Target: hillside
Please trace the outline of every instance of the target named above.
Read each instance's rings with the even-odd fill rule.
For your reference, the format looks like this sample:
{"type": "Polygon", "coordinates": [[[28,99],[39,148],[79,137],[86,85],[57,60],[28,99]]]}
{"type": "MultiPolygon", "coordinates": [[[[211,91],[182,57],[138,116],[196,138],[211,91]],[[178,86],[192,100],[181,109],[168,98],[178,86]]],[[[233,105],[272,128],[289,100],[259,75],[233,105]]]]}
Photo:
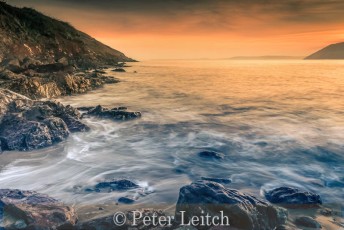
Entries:
{"type": "Polygon", "coordinates": [[[134,61],[126,56],[122,53],[103,44],[86,34],[77,30],[67,23],[51,18],[40,13],[33,9],[27,8],[18,8],[9,5],[0,0],[0,88],[4,88],[24,95],[32,99],[49,98],[88,92],[87,91],[101,87],[105,84],[115,83],[119,81],[111,76],[103,76],[106,72],[102,70],[108,65],[117,66],[125,66],[123,62],[134,61]]]}
{"type": "Polygon", "coordinates": [[[103,44],[86,34],[77,30],[67,23],[51,18],[42,14],[31,8],[17,8],[0,1],[0,63],[5,59],[17,59],[21,61],[25,58],[29,57],[39,61],[44,64],[48,64],[56,62],[64,58],[68,60],[68,64],[80,67],[98,66],[108,64],[114,64],[120,61],[133,61],[122,53],[103,44]]]}
{"type": "Polygon", "coordinates": [[[340,43],[332,44],[316,52],[305,58],[306,59],[344,59],[344,42],[342,42],[340,43]]]}

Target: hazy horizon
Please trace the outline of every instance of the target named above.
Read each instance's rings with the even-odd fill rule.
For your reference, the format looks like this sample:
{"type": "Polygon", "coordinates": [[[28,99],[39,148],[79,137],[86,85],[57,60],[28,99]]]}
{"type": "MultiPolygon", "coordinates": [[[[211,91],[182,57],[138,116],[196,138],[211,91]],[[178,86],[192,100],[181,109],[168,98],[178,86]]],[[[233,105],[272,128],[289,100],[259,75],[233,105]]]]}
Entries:
{"type": "Polygon", "coordinates": [[[9,4],[21,7],[25,6],[34,8],[50,16],[70,23],[78,29],[89,34],[98,40],[138,60],[159,59],[221,59],[242,56],[297,56],[304,57],[332,43],[341,42],[344,36],[342,8],[344,10],[344,2],[337,0],[324,1],[314,0],[292,0],[287,2],[279,2],[268,0],[243,1],[205,0],[181,0],[177,1],[169,0],[165,1],[151,0],[144,1],[132,0],[126,1],[112,0],[100,1],[90,0],[84,1],[48,0],[44,1],[34,0],[10,0],[9,4]]]}

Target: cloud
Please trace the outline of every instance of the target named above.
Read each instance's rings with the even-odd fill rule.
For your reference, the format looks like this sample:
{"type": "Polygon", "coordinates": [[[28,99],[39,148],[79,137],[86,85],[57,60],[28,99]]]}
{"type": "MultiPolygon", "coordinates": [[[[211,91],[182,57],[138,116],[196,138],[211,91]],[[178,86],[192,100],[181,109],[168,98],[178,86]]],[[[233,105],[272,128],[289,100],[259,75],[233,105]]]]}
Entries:
{"type": "Polygon", "coordinates": [[[316,50],[329,43],[338,42],[343,39],[344,11],[344,0],[339,0],[6,0],[13,5],[32,7],[50,16],[69,22],[77,28],[114,47],[129,51],[135,57],[139,57],[144,53],[145,57],[152,57],[156,58],[175,53],[174,57],[197,56],[224,57],[254,53],[258,55],[275,54],[298,55],[316,50]]]}
{"type": "Polygon", "coordinates": [[[111,21],[116,29],[128,31],[140,31],[161,32],[168,31],[176,33],[181,32],[189,33],[196,32],[214,32],[224,30],[233,30],[242,26],[239,22],[252,23],[252,26],[259,24],[267,26],[278,26],[299,23],[307,25],[308,24],[339,22],[344,19],[344,1],[340,0],[282,0],[278,1],[274,0],[171,0],[75,0],[46,0],[42,1],[34,0],[12,0],[11,2],[21,5],[31,5],[35,7],[40,7],[62,9],[74,9],[74,11],[86,12],[90,20],[106,20],[111,21]]]}

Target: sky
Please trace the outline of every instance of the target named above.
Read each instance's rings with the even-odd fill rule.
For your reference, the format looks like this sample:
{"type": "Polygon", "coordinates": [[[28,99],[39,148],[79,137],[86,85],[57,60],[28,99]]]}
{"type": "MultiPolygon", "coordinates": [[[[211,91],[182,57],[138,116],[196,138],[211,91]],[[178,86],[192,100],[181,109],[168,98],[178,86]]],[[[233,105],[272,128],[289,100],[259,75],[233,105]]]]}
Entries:
{"type": "Polygon", "coordinates": [[[87,33],[98,40],[114,48],[123,52],[128,56],[139,60],[160,59],[178,59],[229,58],[235,56],[263,56],[267,55],[306,56],[329,44],[344,41],[344,0],[339,0],[6,0],[10,5],[32,7],[52,17],[68,22],[76,28],[87,33]]]}

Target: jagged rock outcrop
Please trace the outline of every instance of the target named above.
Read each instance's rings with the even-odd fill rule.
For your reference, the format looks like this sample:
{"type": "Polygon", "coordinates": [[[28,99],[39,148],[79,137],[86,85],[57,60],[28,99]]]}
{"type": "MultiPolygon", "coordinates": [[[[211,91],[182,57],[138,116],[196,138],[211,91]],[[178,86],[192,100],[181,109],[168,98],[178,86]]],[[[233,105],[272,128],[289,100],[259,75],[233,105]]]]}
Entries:
{"type": "Polygon", "coordinates": [[[342,42],[340,43],[332,44],[312,54],[305,58],[306,59],[310,60],[313,59],[344,59],[344,42],[342,42]]]}
{"type": "Polygon", "coordinates": [[[297,188],[289,187],[279,187],[268,191],[265,191],[265,196],[268,201],[272,203],[291,208],[303,208],[316,207],[322,204],[322,200],[320,196],[319,195],[312,192],[307,191],[303,191],[297,188]]]}
{"type": "Polygon", "coordinates": [[[24,229],[39,229],[43,230],[56,229],[64,230],[71,229],[75,226],[78,220],[77,214],[73,208],[66,205],[51,197],[31,191],[14,190],[6,189],[0,189],[0,226],[7,230],[24,229]]]}
{"type": "Polygon", "coordinates": [[[223,211],[224,216],[227,216],[230,226],[238,229],[257,230],[273,229],[285,223],[287,219],[287,214],[286,210],[273,206],[253,196],[242,193],[236,190],[227,188],[218,183],[209,181],[199,181],[186,186],[182,187],[180,191],[176,209],[176,215],[178,220],[181,221],[181,211],[185,212],[184,216],[184,220],[187,224],[191,218],[195,216],[200,218],[208,213],[211,216],[220,216],[220,212],[223,211]]]}
{"type": "Polygon", "coordinates": [[[25,74],[15,74],[7,70],[0,72],[0,87],[9,89],[16,92],[29,97],[32,99],[49,98],[53,98],[65,95],[68,95],[84,93],[93,89],[99,88],[105,84],[117,83],[118,80],[110,76],[105,76],[99,73],[86,73],[77,75],[66,72],[52,72],[40,74],[35,72],[27,72],[25,74]]]}
{"type": "Polygon", "coordinates": [[[22,151],[43,148],[65,140],[68,136],[70,132],[80,132],[90,130],[87,126],[80,121],[81,116],[78,111],[70,106],[65,106],[60,103],[51,101],[35,101],[6,89],[0,89],[0,135],[1,151],[8,150],[18,150],[22,151]]]}
{"type": "Polygon", "coordinates": [[[104,181],[97,183],[94,187],[90,188],[88,188],[84,191],[89,192],[103,192],[122,191],[129,190],[139,188],[139,185],[132,181],[125,179],[116,179],[108,181],[104,181]]]}
{"type": "Polygon", "coordinates": [[[119,121],[125,121],[140,118],[142,113],[138,112],[132,112],[126,111],[127,109],[126,107],[122,107],[112,108],[113,109],[106,108],[100,105],[93,107],[83,107],[77,108],[82,111],[86,111],[87,112],[82,115],[87,116],[93,116],[101,118],[105,118],[114,120],[119,121]]]}

